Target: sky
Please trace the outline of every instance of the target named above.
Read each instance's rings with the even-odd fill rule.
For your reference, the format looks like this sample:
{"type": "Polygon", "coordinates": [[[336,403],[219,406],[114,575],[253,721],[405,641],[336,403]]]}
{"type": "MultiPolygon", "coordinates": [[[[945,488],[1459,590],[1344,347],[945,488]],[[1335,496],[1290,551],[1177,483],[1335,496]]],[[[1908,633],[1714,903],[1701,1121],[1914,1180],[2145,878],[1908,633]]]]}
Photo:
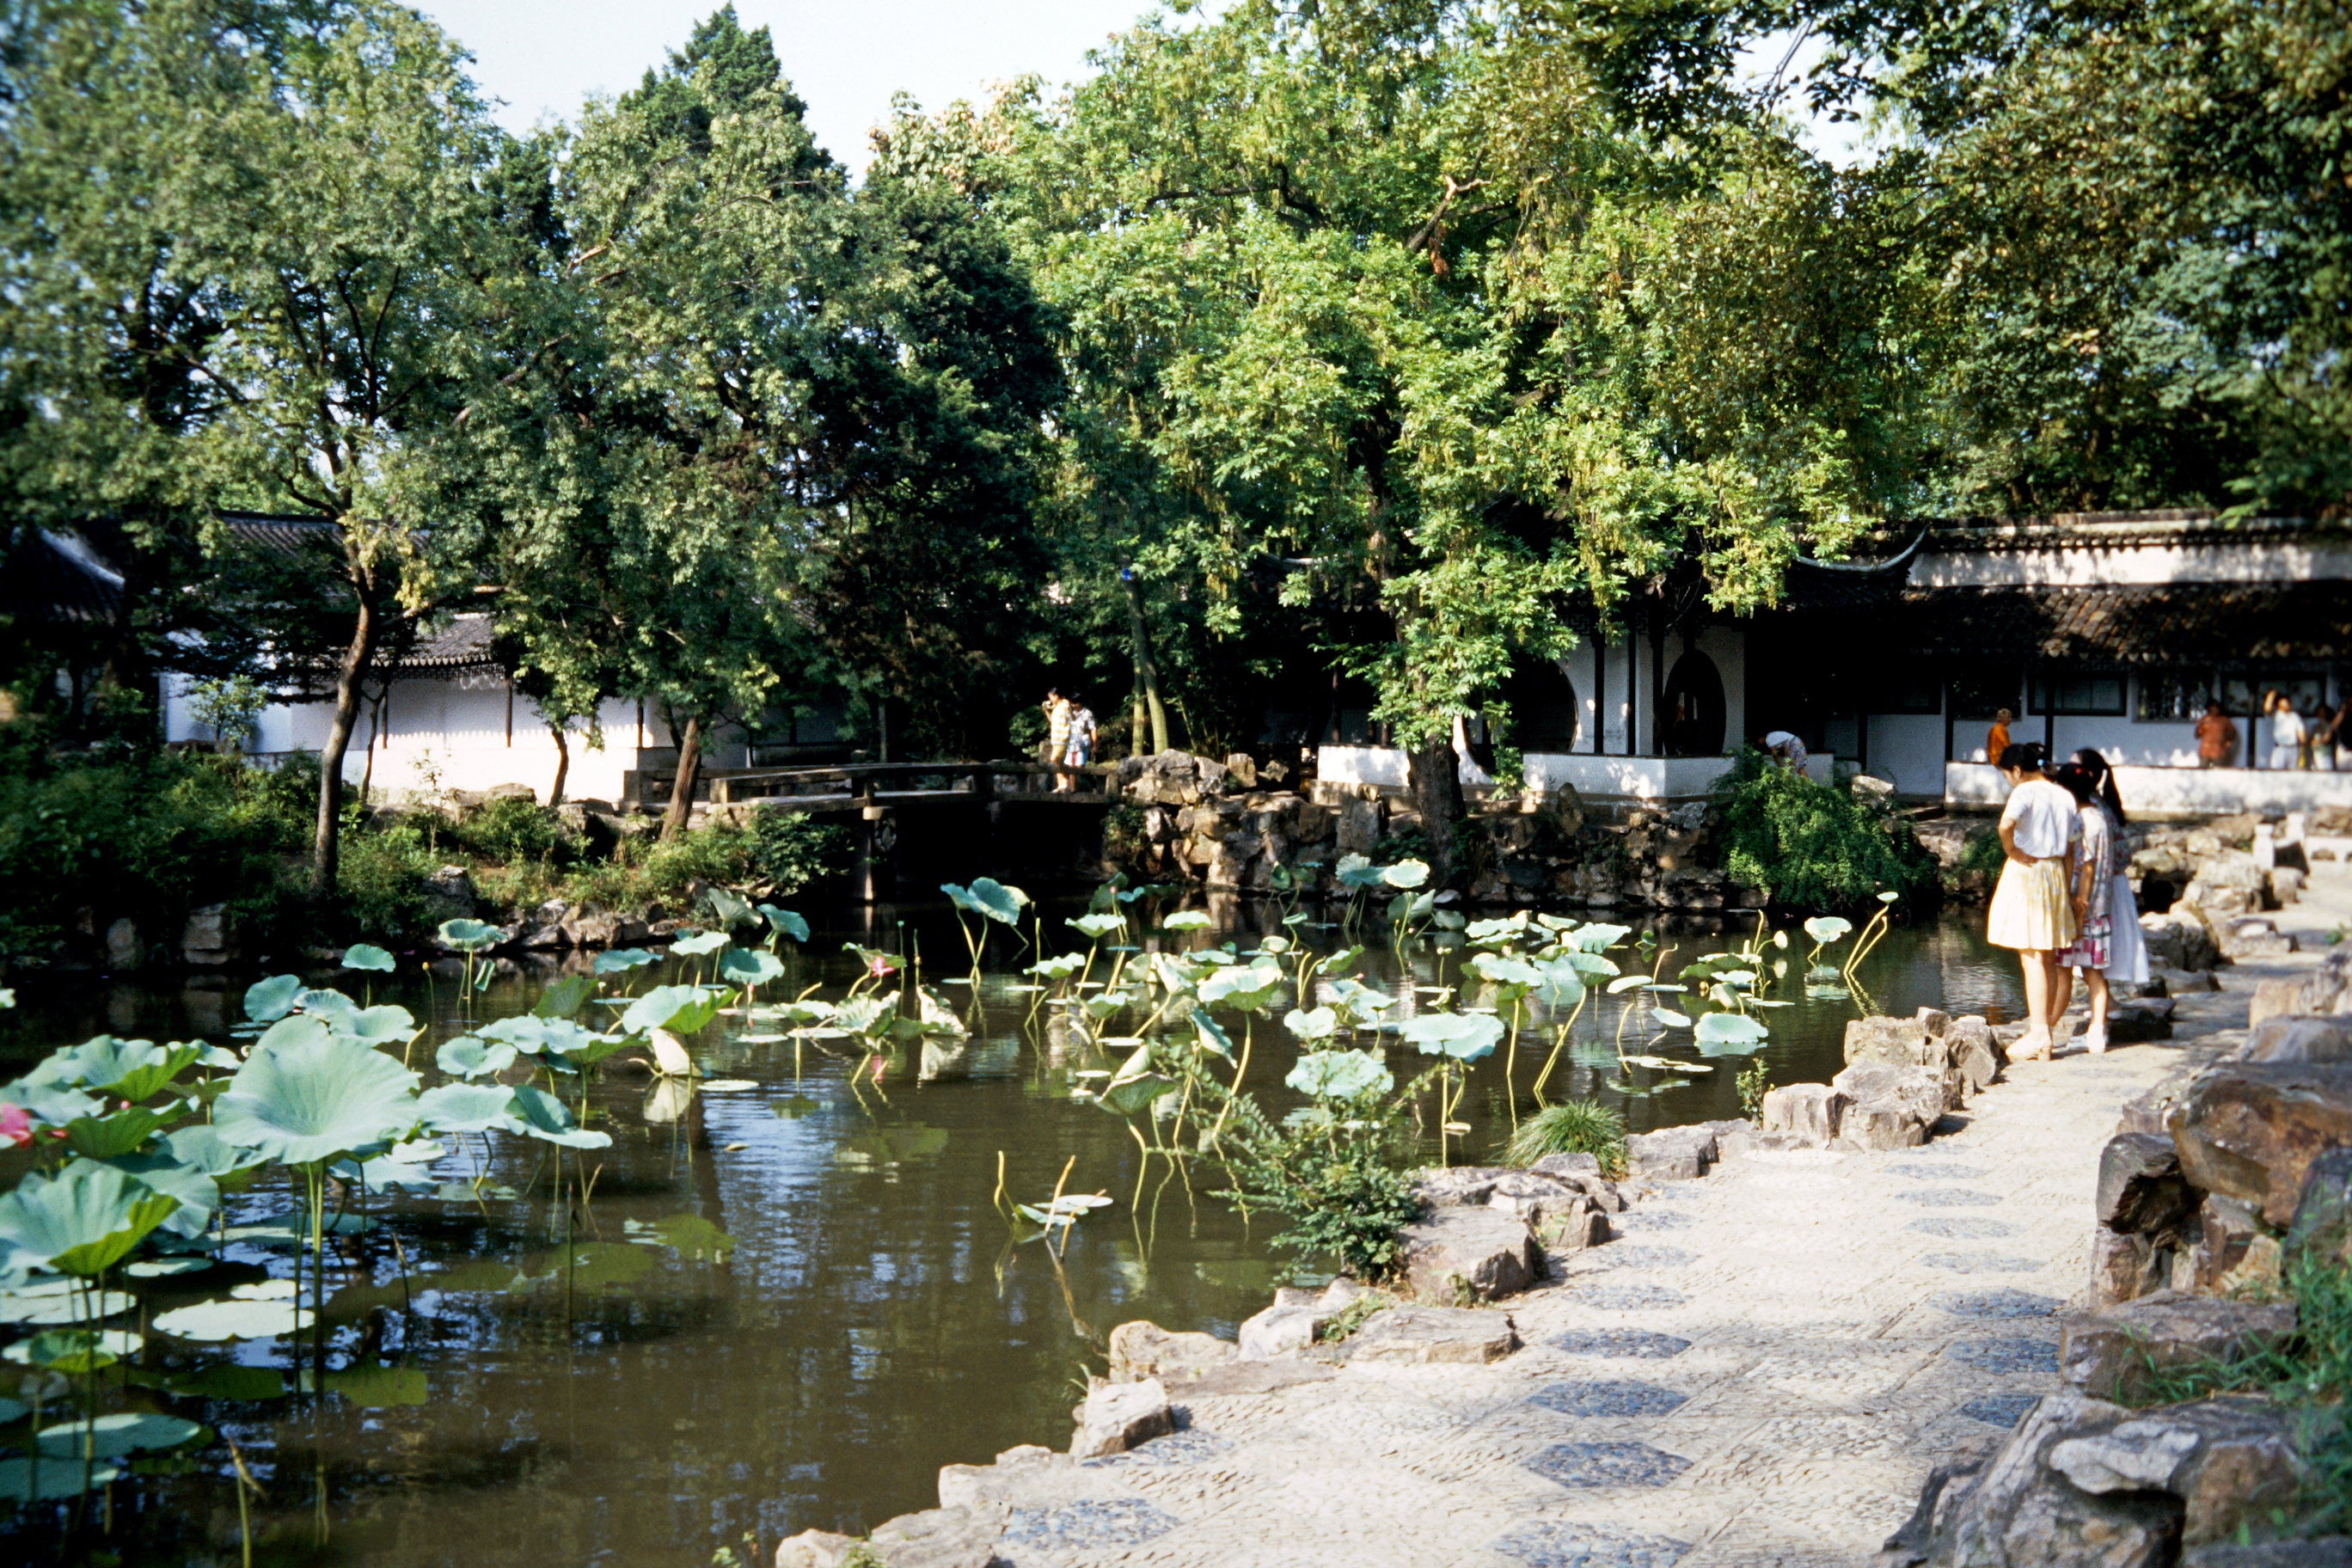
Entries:
{"type": "MultiPolygon", "coordinates": [[[[932,111],[960,98],[977,99],[990,83],[1034,72],[1051,87],[1086,75],[1085,54],[1150,10],[1148,0],[858,0],[851,4],[814,4],[805,0],[736,0],[737,16],[746,29],[768,26],[785,74],[809,106],[807,119],[820,144],[854,171],[867,162],[866,131],[887,120],[893,91],[904,89],[932,111]]],[[[719,0],[424,0],[418,7],[474,53],[477,87],[501,103],[498,118],[509,131],[525,132],[543,119],[571,120],[589,94],[623,92],[684,43],[696,22],[719,7],[719,0]]]]}
{"type": "MultiPolygon", "coordinates": [[[[868,162],[867,130],[886,121],[894,91],[909,91],[928,112],[961,98],[979,100],[990,84],[1033,72],[1050,89],[1088,75],[1085,54],[1152,9],[1150,0],[856,0],[847,5],[793,0],[736,0],[737,16],[747,29],[768,26],[785,74],[809,107],[806,118],[820,145],[856,173],[868,162]]],[[[476,85],[499,104],[499,122],[519,133],[545,120],[572,120],[588,95],[625,92],[684,43],[695,24],[724,3],[717,0],[411,0],[474,53],[476,85]]],[[[1852,163],[1862,152],[1858,127],[1809,125],[1808,141],[1833,163],[1852,163]]],[[[1761,40],[1744,61],[1751,72],[1769,73],[1787,54],[1779,37],[1761,40]]],[[[1800,74],[1816,50],[1807,50],[1794,63],[1800,74]]]]}

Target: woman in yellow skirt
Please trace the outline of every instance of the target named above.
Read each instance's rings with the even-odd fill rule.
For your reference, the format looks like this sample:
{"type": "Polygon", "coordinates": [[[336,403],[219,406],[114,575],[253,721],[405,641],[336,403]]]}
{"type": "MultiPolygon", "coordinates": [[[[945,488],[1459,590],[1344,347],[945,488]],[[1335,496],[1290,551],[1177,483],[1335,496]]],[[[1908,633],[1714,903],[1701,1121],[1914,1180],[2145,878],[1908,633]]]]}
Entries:
{"type": "Polygon", "coordinates": [[[2053,1023],[2060,953],[2075,941],[2079,930],[2072,896],[2081,828],[2076,802],[2069,792],[2044,776],[2044,749],[2037,742],[2007,746],[1997,762],[2012,788],[1997,829],[2007,857],[1989,911],[1988,941],[2019,952],[2029,1015],[2029,1032],[2008,1048],[2011,1059],[2049,1058],[2053,1047],[2053,1023]]]}

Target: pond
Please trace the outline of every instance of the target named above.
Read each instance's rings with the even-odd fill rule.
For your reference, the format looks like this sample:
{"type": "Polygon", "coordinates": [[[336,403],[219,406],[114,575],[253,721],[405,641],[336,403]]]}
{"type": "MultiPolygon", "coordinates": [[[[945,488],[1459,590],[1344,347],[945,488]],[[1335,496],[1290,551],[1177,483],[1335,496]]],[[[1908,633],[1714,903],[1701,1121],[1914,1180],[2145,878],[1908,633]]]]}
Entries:
{"type": "MultiPolygon", "coordinates": [[[[564,1156],[568,1192],[593,1171],[585,1203],[558,1196],[552,1145],[502,1133],[451,1138],[424,1184],[364,1196],[372,1226],[329,1246],[322,1376],[307,1339],[299,1367],[282,1340],[208,1343],[156,1333],[108,1377],[111,1407],[185,1415],[233,1440],[257,1489],[248,1506],[257,1562],[424,1565],[511,1562],[693,1565],[814,1526],[853,1531],[935,1502],[937,1468],[1063,1436],[1109,1329],[1135,1317],[1229,1335],[1290,1274],[1265,1242],[1277,1219],[1245,1221],[1218,1197],[1215,1163],[1152,1162],[1137,1207],[1138,1147],[1124,1121],[1072,1094],[1124,1054],[1088,1049],[1018,973],[1028,961],[1000,929],[975,985],[952,909],[899,906],[815,931],[761,995],[841,997],[866,972],[845,942],[931,960],[924,979],[970,1021],[970,1039],[872,1058],[755,1019],[721,1017],[694,1039],[705,1089],[656,1080],[624,1050],[591,1091],[586,1119],[612,1145],[564,1156]],[[1066,1192],[1108,1195],[1055,1248],[1006,1225],[997,1194],[1043,1205],[1068,1164],[1066,1192]]],[[[1735,1073],[1757,1059],[1778,1083],[1832,1077],[1855,1001],[1780,981],[1769,1042],[1752,1058],[1698,1055],[1688,1029],[1634,1029],[1632,994],[1591,994],[1547,1091],[1614,1102],[1633,1130],[1739,1114],[1735,1073]],[[1618,1065],[1622,1049],[1713,1067],[1708,1073],[1618,1065]]],[[[237,1561],[238,1506],[227,1445],[209,1433],[182,1450],[135,1461],[87,1527],[123,1563],[237,1561]]],[[[89,1035],[228,1041],[249,976],[181,988],[20,984],[18,1011],[0,1015],[0,1079],[89,1035]]],[[[2017,1011],[2017,981],[1961,916],[1889,933],[1855,976],[1879,1010],[2017,1011]]],[[[411,1056],[429,1085],[439,1044],[535,1005],[556,971],[502,974],[476,994],[409,964],[372,989],[426,1023],[411,1056]]],[[[141,1321],[294,1271],[296,1249],[265,1232],[232,1240],[202,1272],[134,1280],[141,1321]]],[[[1253,947],[1272,931],[1321,952],[1357,939],[1256,903],[1217,900],[1207,931],[1158,931],[1170,910],[1132,909],[1146,948],[1253,947]]],[[[1359,973],[1408,1014],[1461,978],[1463,952],[1423,942],[1395,952],[1374,929],[1359,973]]],[[[1485,1158],[1508,1138],[1514,1108],[1500,1049],[1472,1068],[1452,1158],[1485,1158]]],[[[1287,990],[1253,1025],[1248,1084],[1277,1112],[1300,1101],[1280,1083],[1299,1048],[1281,1026],[1287,990]]],[[[51,1558],[72,1504],[40,1504],[0,1524],[0,1544],[19,1560],[51,1558]]],[[[1665,973],[1746,937],[1654,921],[1665,973]]],[[[227,1226],[264,1225],[293,1201],[283,1181],[231,1197],[227,1226]]],[[[1520,1030],[1517,1108],[1556,1034],[1539,1006],[1520,1030]]],[[[687,981],[708,963],[674,956],[607,985],[687,981]]],[[[1045,944],[1082,952],[1075,904],[1045,910],[1045,944]]],[[[1762,952],[1801,978],[1806,938],[1762,952]]],[[[1392,1038],[1385,1054],[1402,1081],[1426,1063],[1392,1038]]],[[[310,983],[361,991],[361,976],[320,971],[310,983]]],[[[1628,942],[1608,955],[1628,970],[1652,963],[1628,942]]]]}

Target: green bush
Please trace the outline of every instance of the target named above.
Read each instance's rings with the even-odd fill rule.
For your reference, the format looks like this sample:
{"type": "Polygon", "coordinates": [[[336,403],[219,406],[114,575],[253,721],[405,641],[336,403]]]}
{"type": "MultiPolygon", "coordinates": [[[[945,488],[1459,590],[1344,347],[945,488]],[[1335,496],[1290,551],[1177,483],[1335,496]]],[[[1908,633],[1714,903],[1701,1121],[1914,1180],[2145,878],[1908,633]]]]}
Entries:
{"type": "Polygon", "coordinates": [[[1418,1216],[1421,1205],[1412,1194],[1413,1149],[1404,1122],[1410,1099],[1422,1086],[1419,1082],[1386,1098],[1374,1094],[1296,1112],[1277,1127],[1246,1092],[1232,1099],[1225,1141],[1236,1185],[1232,1194],[1244,1207],[1266,1207],[1286,1215],[1290,1224],[1271,1238],[1274,1246],[1305,1258],[1336,1258],[1349,1275],[1373,1280],[1392,1272],[1401,1258],[1400,1228],[1418,1216]]]}
{"type": "Polygon", "coordinates": [[[570,853],[573,841],[556,811],[519,797],[501,797],[488,800],[467,811],[447,835],[452,843],[475,858],[502,865],[555,860],[570,853]]]}
{"type": "Polygon", "coordinates": [[[750,859],[755,871],[771,884],[776,896],[790,896],[823,876],[842,868],[850,847],[849,836],[838,826],[822,823],[806,813],[763,809],[752,821],[750,859]]]}
{"type": "Polygon", "coordinates": [[[1510,1164],[1525,1166],[1553,1153],[1584,1153],[1595,1156],[1604,1174],[1615,1179],[1626,1170],[1625,1127],[1622,1115],[1613,1109],[1591,1100],[1569,1100],[1545,1108],[1521,1121],[1508,1143],[1506,1158],[1510,1164]]]}
{"type": "Polygon", "coordinates": [[[235,759],[203,754],[117,753],[101,757],[53,757],[20,742],[0,748],[0,885],[8,890],[0,910],[0,959],[41,962],[58,955],[81,910],[89,910],[98,931],[117,917],[131,918],[153,942],[173,931],[192,906],[221,900],[254,940],[266,942],[292,929],[302,900],[302,881],[292,860],[308,846],[314,799],[235,759]]]}
{"type": "Polygon", "coordinates": [[[1761,752],[1749,747],[1715,787],[1713,798],[1719,823],[1713,839],[1717,864],[1727,878],[1741,886],[1763,889],[1773,904],[1797,910],[1851,910],[1869,907],[1882,889],[1911,900],[1935,886],[1935,862],[1882,797],[1821,784],[1774,763],[1761,752]]]}
{"type": "Polygon", "coordinates": [[[667,841],[652,841],[636,863],[638,889],[642,899],[676,900],[682,898],[696,880],[739,884],[750,879],[755,840],[751,833],[730,826],[715,826],[698,831],[687,831],[667,841]]]}
{"type": "Polygon", "coordinates": [[[437,869],[443,859],[422,828],[411,821],[400,821],[385,826],[347,829],[340,849],[338,886],[344,915],[358,935],[381,940],[398,940],[416,932],[426,923],[427,901],[424,880],[437,869]]]}

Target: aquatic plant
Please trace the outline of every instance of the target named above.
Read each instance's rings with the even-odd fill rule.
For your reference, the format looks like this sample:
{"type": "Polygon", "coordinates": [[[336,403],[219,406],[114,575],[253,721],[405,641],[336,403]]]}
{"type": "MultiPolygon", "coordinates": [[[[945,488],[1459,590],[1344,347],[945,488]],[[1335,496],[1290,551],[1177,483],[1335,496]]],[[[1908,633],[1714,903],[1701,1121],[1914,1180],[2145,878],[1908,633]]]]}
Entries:
{"type": "Polygon", "coordinates": [[[991,923],[1000,924],[1017,931],[1021,910],[1033,902],[1024,891],[985,877],[975,879],[968,887],[949,883],[940,885],[958,910],[958,921],[971,954],[974,975],[978,973],[991,923]]]}
{"type": "Polygon", "coordinates": [[[1588,1100],[1559,1100],[1533,1113],[1517,1126],[1507,1146],[1505,1159],[1513,1165],[1529,1165],[1547,1155],[1558,1153],[1583,1153],[1594,1156],[1605,1175],[1621,1178],[1626,1168],[1625,1142],[1626,1130],[1622,1115],[1613,1108],[1588,1100]]]}

